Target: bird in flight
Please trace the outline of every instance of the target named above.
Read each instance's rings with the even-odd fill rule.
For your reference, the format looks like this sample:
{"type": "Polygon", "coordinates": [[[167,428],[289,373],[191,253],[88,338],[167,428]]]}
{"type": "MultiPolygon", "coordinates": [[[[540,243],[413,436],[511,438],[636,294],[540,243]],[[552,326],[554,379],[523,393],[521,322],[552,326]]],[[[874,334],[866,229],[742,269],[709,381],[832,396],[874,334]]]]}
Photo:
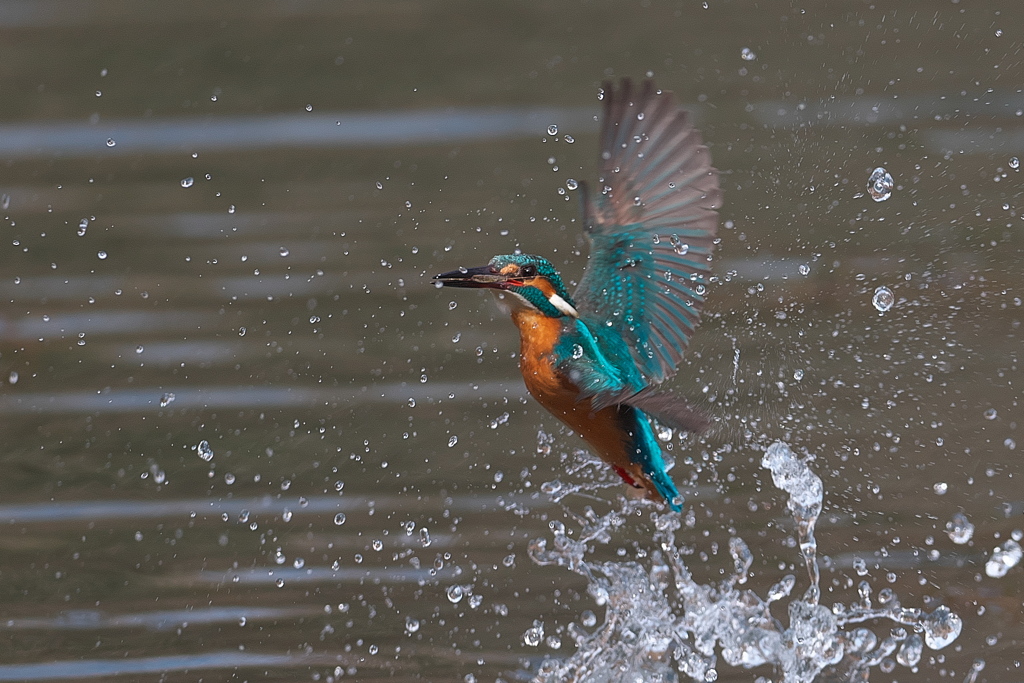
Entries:
{"type": "Polygon", "coordinates": [[[494,289],[504,300],[521,335],[520,368],[529,391],[539,403],[581,436],[628,485],[643,490],[648,499],[662,499],[677,512],[684,502],[666,468],[651,418],[669,427],[695,432],[706,430],[710,420],[683,399],[660,388],[661,383],[674,374],[701,316],[715,242],[721,197],[717,171],[688,113],[649,79],[636,86],[628,77],[615,88],[609,81],[602,88],[603,119],[600,136],[599,181],[593,190],[580,183],[584,230],[590,245],[590,258],[578,287],[570,294],[557,270],[543,257],[518,253],[494,256],[487,265],[443,273],[434,278],[444,286],[494,289]]]}

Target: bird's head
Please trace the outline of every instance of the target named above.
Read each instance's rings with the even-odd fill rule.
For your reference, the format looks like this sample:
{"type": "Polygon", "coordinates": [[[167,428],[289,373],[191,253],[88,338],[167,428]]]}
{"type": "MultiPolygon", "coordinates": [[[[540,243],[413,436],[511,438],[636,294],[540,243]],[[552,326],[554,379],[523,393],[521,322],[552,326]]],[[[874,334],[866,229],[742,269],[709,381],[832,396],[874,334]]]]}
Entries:
{"type": "Polygon", "coordinates": [[[435,280],[445,286],[475,288],[488,288],[511,295],[513,305],[534,309],[544,315],[552,318],[565,317],[578,317],[575,305],[560,276],[549,261],[539,256],[522,254],[497,255],[485,266],[467,269],[462,268],[435,276],[435,280]]]}

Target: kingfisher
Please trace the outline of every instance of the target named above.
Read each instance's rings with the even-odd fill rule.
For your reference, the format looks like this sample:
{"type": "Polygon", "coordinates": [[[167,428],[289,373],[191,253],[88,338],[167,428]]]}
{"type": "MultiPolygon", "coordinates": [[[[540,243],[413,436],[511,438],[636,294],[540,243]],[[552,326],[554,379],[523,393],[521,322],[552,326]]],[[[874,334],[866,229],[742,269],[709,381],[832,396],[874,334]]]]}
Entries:
{"type": "Polygon", "coordinates": [[[617,87],[606,81],[598,94],[604,111],[600,133],[599,180],[594,192],[579,182],[583,228],[590,247],[589,261],[575,291],[571,293],[556,268],[542,256],[519,253],[494,256],[487,265],[442,273],[433,278],[444,286],[493,289],[502,299],[520,333],[519,365],[528,391],[538,402],[578,434],[630,486],[649,499],[665,501],[674,511],[681,512],[683,499],[667,470],[651,419],[674,429],[700,433],[710,425],[709,417],[660,385],[675,373],[700,318],[709,278],[721,199],[717,170],[688,112],[678,106],[670,93],[659,90],[649,78],[638,85],[625,77],[617,87]]]}

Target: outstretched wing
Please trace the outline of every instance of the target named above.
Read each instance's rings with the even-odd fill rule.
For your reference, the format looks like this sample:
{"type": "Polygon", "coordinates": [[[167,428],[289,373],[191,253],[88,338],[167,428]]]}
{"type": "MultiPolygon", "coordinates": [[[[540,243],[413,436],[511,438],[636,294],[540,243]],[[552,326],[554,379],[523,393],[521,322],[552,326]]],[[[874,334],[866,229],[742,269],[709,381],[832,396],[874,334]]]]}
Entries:
{"type": "Polygon", "coordinates": [[[607,82],[603,89],[604,116],[601,133],[600,186],[584,199],[584,226],[592,248],[587,268],[574,296],[581,317],[604,334],[612,332],[624,339],[647,383],[659,383],[674,373],[698,322],[704,299],[721,198],[717,172],[711,165],[710,153],[690,121],[686,111],[678,107],[671,95],[657,90],[649,79],[637,87],[628,79],[623,79],[617,91],[607,82]]]}

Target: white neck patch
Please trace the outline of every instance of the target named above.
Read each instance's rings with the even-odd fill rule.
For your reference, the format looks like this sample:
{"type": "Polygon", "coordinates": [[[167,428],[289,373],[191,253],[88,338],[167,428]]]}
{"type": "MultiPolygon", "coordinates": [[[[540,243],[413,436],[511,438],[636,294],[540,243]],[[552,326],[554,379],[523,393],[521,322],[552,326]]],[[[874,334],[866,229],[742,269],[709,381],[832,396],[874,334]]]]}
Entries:
{"type": "Polygon", "coordinates": [[[556,293],[552,293],[548,298],[548,301],[558,310],[564,314],[574,318],[579,318],[578,313],[574,307],[556,293]]]}

